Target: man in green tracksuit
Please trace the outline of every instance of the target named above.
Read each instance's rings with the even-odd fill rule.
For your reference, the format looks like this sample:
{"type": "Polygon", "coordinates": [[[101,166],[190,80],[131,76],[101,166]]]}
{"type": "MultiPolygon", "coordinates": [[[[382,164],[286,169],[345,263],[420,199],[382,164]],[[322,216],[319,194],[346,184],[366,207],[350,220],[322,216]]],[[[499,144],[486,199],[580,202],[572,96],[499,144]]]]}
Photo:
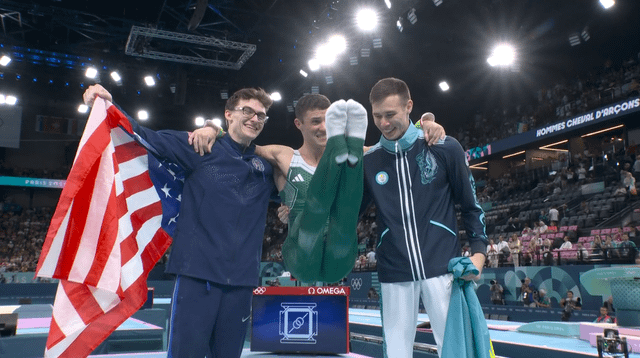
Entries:
{"type": "MultiPolygon", "coordinates": [[[[302,97],[297,103],[295,125],[302,132],[304,143],[298,150],[280,145],[256,146],[256,153],[271,162],[278,169],[274,171],[275,181],[285,205],[289,208],[289,233],[282,250],[285,265],[295,278],[305,282],[337,282],[350,272],[357,256],[357,237],[356,228],[363,187],[362,154],[368,119],[366,109],[355,101],[338,101],[332,105],[326,96],[311,93],[302,97]]],[[[209,123],[204,128],[194,131],[189,140],[200,153],[209,152],[218,130],[209,123]]],[[[444,134],[441,126],[433,122],[425,125],[426,137],[435,142],[444,134]]]]}

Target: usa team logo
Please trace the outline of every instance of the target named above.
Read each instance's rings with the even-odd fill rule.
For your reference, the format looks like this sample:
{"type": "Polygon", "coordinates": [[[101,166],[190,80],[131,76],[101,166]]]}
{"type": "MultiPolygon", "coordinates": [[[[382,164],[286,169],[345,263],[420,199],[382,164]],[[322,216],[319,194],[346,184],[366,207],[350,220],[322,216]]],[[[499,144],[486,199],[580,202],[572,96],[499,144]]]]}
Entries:
{"type": "Polygon", "coordinates": [[[257,158],[253,157],[251,161],[252,164],[255,169],[261,172],[263,172],[265,168],[264,169],[264,164],[257,158]]]}
{"type": "Polygon", "coordinates": [[[380,185],[383,185],[387,183],[389,178],[388,174],[384,171],[380,171],[376,176],[375,178],[376,182],[380,185]]]}

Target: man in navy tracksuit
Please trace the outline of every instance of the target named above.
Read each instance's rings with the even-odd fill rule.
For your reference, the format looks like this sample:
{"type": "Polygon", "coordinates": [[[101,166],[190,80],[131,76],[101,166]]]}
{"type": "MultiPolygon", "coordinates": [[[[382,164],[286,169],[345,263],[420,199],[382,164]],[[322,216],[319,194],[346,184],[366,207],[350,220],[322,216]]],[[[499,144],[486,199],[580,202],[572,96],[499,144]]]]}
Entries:
{"type": "Polygon", "coordinates": [[[381,303],[385,356],[396,358],[412,357],[420,295],[429,317],[439,352],[441,352],[451,292],[452,275],[447,273],[448,260],[461,255],[456,218],[455,204],[459,204],[463,224],[470,242],[473,263],[481,271],[484,264],[487,243],[484,222],[484,214],[475,197],[475,186],[462,147],[455,139],[448,137],[431,147],[425,143],[422,131],[412,125],[409,116],[413,106],[407,85],[402,81],[392,77],[380,81],[371,89],[370,99],[375,124],[382,133],[381,140],[364,155],[365,198],[372,197],[376,204],[379,241],[376,253],[378,274],[381,285],[381,303]]]}
{"type": "MultiPolygon", "coordinates": [[[[262,130],[267,119],[266,112],[273,102],[263,90],[247,88],[238,91],[226,102],[225,111],[229,135],[220,138],[210,154],[201,156],[190,147],[187,132],[149,130],[131,121],[135,132],[155,148],[160,156],[183,167],[186,171],[178,222],[166,271],[177,275],[172,301],[168,357],[181,358],[217,358],[240,357],[250,314],[250,305],[253,289],[258,283],[262,243],[269,198],[274,189],[272,166],[265,160],[254,154],[255,146],[251,143],[262,130]]],[[[85,92],[85,102],[91,102],[97,95],[111,101],[110,93],[96,84],[85,92]]]]}

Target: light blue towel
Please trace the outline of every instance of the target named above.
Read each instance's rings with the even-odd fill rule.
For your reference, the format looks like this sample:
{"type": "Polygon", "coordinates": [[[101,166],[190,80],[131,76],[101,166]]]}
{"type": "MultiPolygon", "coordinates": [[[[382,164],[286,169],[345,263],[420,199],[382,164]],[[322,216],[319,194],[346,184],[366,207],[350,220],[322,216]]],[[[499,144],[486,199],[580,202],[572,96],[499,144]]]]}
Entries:
{"type": "Polygon", "coordinates": [[[454,276],[442,351],[441,358],[496,358],[490,339],[488,327],[479,301],[473,286],[473,282],[460,278],[469,274],[476,274],[480,273],[468,257],[459,257],[449,260],[448,269],[454,276]]]}

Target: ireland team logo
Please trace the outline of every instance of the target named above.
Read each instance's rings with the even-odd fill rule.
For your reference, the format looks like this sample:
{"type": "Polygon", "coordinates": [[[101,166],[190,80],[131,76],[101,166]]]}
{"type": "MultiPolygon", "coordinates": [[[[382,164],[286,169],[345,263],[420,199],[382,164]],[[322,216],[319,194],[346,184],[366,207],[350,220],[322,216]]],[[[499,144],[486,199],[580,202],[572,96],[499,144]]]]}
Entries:
{"type": "Polygon", "coordinates": [[[388,181],[389,176],[388,175],[385,171],[379,171],[381,172],[377,173],[375,178],[376,182],[380,185],[383,185],[387,183],[388,181]]]}

